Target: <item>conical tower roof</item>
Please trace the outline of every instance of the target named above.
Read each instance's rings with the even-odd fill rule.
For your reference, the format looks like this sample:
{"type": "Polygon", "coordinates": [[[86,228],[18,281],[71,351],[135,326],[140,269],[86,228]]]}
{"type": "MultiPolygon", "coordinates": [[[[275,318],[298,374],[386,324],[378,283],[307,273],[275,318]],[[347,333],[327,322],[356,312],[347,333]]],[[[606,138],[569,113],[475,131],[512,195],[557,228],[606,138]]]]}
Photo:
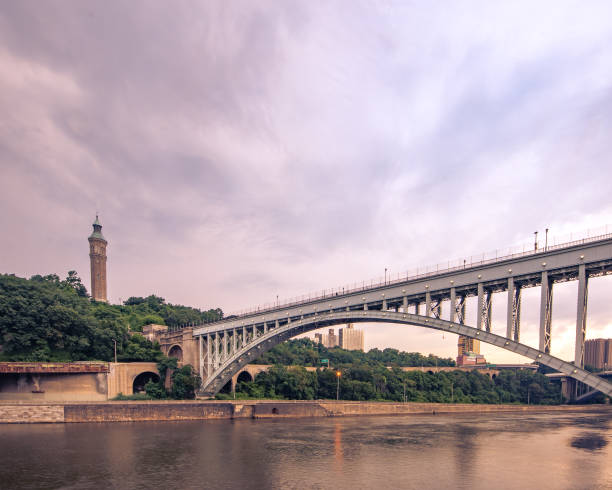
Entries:
{"type": "Polygon", "coordinates": [[[96,213],[96,216],[95,220],[93,224],[93,231],[91,235],[90,234],[89,239],[98,239],[106,241],[103,235],[101,230],[102,226],[99,221],[98,215],[96,213]]]}

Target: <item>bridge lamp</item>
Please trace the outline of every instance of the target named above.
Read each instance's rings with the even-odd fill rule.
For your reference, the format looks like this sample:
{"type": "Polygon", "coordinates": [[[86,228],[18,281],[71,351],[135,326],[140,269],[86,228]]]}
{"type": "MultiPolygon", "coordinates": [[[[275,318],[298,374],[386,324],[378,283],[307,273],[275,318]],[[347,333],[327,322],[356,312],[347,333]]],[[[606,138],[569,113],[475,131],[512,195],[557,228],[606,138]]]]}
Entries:
{"type": "Polygon", "coordinates": [[[341,375],[341,371],[336,371],[337,383],[337,402],[339,399],[339,382],[341,375]]]}

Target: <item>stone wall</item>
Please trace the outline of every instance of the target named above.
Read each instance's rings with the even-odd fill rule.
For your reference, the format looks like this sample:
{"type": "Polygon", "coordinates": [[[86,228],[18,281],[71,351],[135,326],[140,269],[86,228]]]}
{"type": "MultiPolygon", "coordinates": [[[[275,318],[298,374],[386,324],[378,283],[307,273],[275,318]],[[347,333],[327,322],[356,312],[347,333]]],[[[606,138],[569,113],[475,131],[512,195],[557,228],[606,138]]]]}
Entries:
{"type": "Polygon", "coordinates": [[[256,418],[287,418],[426,414],[517,412],[515,413],[560,411],[577,412],[612,412],[612,405],[562,406],[447,404],[425,403],[303,401],[170,401],[154,401],[150,402],[116,402],[57,404],[0,404],[0,423],[73,422],[117,422],[162,421],[256,418]]]}
{"type": "Polygon", "coordinates": [[[53,423],[64,422],[64,405],[0,405],[0,423],[53,423]]]}

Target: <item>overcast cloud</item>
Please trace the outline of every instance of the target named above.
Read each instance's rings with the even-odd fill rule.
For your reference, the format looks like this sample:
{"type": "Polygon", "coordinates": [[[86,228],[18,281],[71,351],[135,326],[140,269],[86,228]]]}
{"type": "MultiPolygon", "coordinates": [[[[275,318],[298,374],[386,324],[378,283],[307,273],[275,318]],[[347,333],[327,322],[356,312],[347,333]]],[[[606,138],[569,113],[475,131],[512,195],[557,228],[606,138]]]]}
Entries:
{"type": "MultiPolygon", "coordinates": [[[[435,5],[406,2],[300,2],[22,1],[0,0],[0,271],[26,276],[77,269],[89,287],[88,236],[97,210],[108,241],[109,296],[114,303],[133,295],[159,294],[174,303],[233,310],[380,276],[387,266],[393,275],[411,268],[531,241],[534,229],[560,235],[612,223],[612,2],[453,2],[435,5]]],[[[366,330],[366,346],[389,346],[455,356],[456,338],[414,328],[372,326],[366,330]]],[[[572,359],[576,292],[569,283],[555,291],[553,352],[572,359]]],[[[612,336],[612,280],[591,280],[588,337],[612,336]]],[[[537,346],[537,290],[525,292],[523,339],[537,346]]],[[[485,353],[494,360],[511,359],[506,355],[485,347],[485,353]]],[[[501,301],[496,326],[503,332],[504,305],[501,301]]]]}

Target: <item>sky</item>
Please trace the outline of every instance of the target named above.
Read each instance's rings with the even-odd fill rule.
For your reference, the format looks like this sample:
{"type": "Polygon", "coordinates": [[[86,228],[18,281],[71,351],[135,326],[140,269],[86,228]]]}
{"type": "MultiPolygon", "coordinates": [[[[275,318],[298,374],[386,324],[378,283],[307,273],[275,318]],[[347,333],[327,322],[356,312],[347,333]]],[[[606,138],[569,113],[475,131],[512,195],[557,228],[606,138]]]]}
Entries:
{"type": "MultiPolygon", "coordinates": [[[[549,228],[551,240],[612,225],[612,2],[553,2],[268,1],[0,1],[0,272],[26,277],[76,269],[89,289],[88,235],[97,212],[108,242],[108,294],[114,304],[131,296],[162,295],[168,302],[233,311],[381,276],[436,263],[533,242],[533,231],[549,228]]],[[[366,326],[366,347],[389,347],[455,357],[457,337],[413,327],[366,326]]],[[[553,312],[553,354],[572,360],[576,312],[576,284],[555,285],[553,312]]],[[[587,338],[612,337],[612,277],[590,280],[587,338]]],[[[523,292],[522,341],[537,347],[539,289],[523,292]]],[[[495,298],[493,332],[505,332],[503,297],[495,298]]],[[[484,345],[485,356],[496,363],[526,360],[484,345]]],[[[471,302],[467,322],[476,315],[471,302]]]]}

